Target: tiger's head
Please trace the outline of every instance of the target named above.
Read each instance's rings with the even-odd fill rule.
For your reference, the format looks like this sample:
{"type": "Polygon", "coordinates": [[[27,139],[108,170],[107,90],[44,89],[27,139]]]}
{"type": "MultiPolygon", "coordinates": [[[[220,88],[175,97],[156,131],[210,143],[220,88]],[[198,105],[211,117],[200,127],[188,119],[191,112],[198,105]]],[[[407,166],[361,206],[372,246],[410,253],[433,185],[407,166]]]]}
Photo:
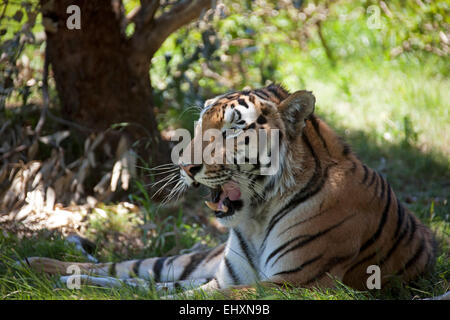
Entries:
{"type": "Polygon", "coordinates": [[[290,94],[279,85],[271,85],[261,89],[235,92],[219,96],[206,101],[195,128],[194,136],[184,156],[189,155],[179,162],[181,176],[186,186],[203,184],[211,189],[211,201],[205,202],[225,226],[232,227],[242,221],[240,217],[256,210],[251,210],[275,194],[281,192],[289,179],[292,158],[292,154],[288,155],[287,150],[295,147],[296,141],[305,125],[305,121],[314,111],[315,98],[309,91],[300,91],[290,94]],[[201,153],[201,157],[195,158],[195,152],[201,153]],[[211,155],[209,159],[204,159],[207,154],[211,155]],[[200,161],[191,161],[200,158],[200,161]]]}

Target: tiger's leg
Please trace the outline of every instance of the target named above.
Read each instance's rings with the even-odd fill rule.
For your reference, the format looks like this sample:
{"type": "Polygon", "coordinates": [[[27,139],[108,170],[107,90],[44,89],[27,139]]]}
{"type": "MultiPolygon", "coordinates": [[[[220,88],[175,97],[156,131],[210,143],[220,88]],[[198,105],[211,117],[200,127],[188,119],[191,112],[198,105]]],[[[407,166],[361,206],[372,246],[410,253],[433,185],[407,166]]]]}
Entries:
{"type": "Polygon", "coordinates": [[[252,284],[234,285],[223,287],[220,285],[220,281],[214,278],[205,284],[196,288],[186,291],[178,293],[180,294],[167,296],[168,299],[181,298],[193,298],[196,294],[200,292],[206,294],[210,294],[216,292],[222,295],[228,299],[248,299],[247,294],[255,294],[257,291],[257,287],[272,288],[280,288],[286,282],[280,277],[276,276],[269,279],[252,284]]]}
{"type": "Polygon", "coordinates": [[[167,297],[171,299],[179,297],[184,298],[193,298],[198,291],[208,294],[214,292],[218,292],[228,299],[248,299],[248,294],[257,294],[257,289],[262,287],[267,289],[282,288],[282,286],[312,288],[316,287],[319,288],[332,288],[336,286],[336,281],[342,281],[344,273],[341,267],[337,267],[329,270],[329,272],[318,273],[316,278],[312,279],[306,283],[300,283],[296,281],[292,281],[292,279],[280,276],[273,276],[266,280],[251,284],[235,285],[222,287],[219,280],[215,278],[203,285],[193,289],[179,293],[178,295],[172,295],[167,297]]]}
{"type": "Polygon", "coordinates": [[[74,271],[74,266],[79,268],[79,270],[82,274],[92,277],[84,277],[82,280],[106,284],[108,286],[116,286],[118,282],[105,278],[102,280],[96,279],[92,276],[99,276],[117,278],[124,281],[125,284],[134,282],[133,278],[138,278],[150,280],[156,283],[165,282],[173,282],[183,280],[208,279],[214,277],[217,267],[223,256],[224,244],[213,249],[170,257],[158,257],[139,260],[132,260],[116,263],[85,263],[65,262],[53,259],[38,257],[33,257],[26,259],[22,263],[37,271],[46,273],[70,276],[74,271]]]}
{"type": "MultiPolygon", "coordinates": [[[[244,255],[241,255],[235,250],[229,252],[220,262],[217,273],[213,279],[206,284],[192,290],[180,293],[182,297],[193,298],[200,290],[207,294],[216,291],[230,298],[237,298],[248,293],[256,293],[256,287],[270,287],[274,288],[284,286],[309,288],[313,287],[326,288],[331,288],[336,286],[336,281],[342,281],[345,273],[346,269],[343,263],[353,258],[354,254],[343,255],[340,257],[335,256],[331,257],[324,257],[324,264],[320,267],[309,264],[308,261],[304,262],[301,268],[287,272],[281,272],[277,269],[269,270],[265,270],[268,272],[258,272],[264,274],[259,279],[256,277],[250,277],[242,278],[245,264],[233,265],[233,255],[238,255],[242,259],[244,255]],[[236,274],[236,270],[240,270],[240,274],[236,274]]],[[[174,296],[168,297],[173,298],[174,296]]]]}
{"type": "MultiPolygon", "coordinates": [[[[151,284],[149,281],[139,278],[120,279],[107,276],[103,276],[103,277],[87,275],[78,275],[79,285],[91,285],[112,288],[119,288],[123,286],[128,286],[147,290],[151,288],[151,284]]],[[[165,293],[172,293],[179,289],[184,290],[196,288],[210,281],[210,279],[204,278],[198,278],[200,279],[182,280],[171,282],[154,283],[154,289],[158,292],[165,293]]],[[[74,276],[64,276],[60,277],[60,282],[64,284],[73,284],[74,276]]]]}

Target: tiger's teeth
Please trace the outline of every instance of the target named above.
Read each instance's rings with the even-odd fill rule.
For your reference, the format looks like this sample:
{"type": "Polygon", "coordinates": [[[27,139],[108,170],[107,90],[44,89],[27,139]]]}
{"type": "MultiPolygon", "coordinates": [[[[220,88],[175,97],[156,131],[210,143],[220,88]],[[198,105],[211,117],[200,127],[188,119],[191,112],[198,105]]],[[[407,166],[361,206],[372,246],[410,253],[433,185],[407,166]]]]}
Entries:
{"type": "Polygon", "coordinates": [[[217,211],[218,205],[217,203],[209,202],[210,201],[205,201],[205,203],[211,210],[216,211],[217,211]]]}
{"type": "Polygon", "coordinates": [[[222,204],[221,208],[219,208],[219,203],[215,203],[207,201],[205,201],[205,203],[211,210],[215,211],[228,212],[229,208],[226,206],[222,204]]]}

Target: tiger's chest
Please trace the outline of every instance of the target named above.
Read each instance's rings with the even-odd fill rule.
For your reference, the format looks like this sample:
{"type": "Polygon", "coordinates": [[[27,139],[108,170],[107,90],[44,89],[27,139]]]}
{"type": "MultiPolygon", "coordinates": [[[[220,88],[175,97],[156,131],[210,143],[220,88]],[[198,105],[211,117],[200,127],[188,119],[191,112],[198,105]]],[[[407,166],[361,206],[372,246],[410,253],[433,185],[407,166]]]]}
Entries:
{"type": "Polygon", "coordinates": [[[289,269],[293,266],[298,264],[300,256],[290,254],[291,247],[307,238],[309,230],[304,230],[295,226],[296,221],[303,218],[304,215],[309,216],[311,208],[310,204],[305,203],[278,220],[271,217],[261,222],[253,219],[249,219],[244,222],[240,223],[237,227],[230,229],[230,233],[225,251],[222,276],[228,284],[249,284],[270,279],[270,278],[278,273],[289,269]]]}

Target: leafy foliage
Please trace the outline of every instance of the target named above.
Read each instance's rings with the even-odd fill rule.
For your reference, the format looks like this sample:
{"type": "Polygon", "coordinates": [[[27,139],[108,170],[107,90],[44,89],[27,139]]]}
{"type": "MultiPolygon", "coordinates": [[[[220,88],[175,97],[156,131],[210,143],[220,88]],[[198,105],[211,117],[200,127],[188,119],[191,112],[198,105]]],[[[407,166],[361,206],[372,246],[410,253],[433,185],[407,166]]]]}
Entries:
{"type": "Polygon", "coordinates": [[[6,101],[9,98],[22,100],[22,105],[26,105],[29,98],[34,91],[35,94],[39,84],[39,80],[40,67],[43,63],[38,59],[31,60],[29,55],[34,55],[36,48],[38,50],[43,41],[42,37],[37,37],[36,34],[40,28],[35,25],[41,21],[38,21],[39,7],[37,3],[33,1],[22,1],[20,4],[17,2],[4,1],[0,7],[0,21],[2,26],[0,29],[0,50],[1,54],[0,59],[0,111],[4,110],[6,101]]]}

